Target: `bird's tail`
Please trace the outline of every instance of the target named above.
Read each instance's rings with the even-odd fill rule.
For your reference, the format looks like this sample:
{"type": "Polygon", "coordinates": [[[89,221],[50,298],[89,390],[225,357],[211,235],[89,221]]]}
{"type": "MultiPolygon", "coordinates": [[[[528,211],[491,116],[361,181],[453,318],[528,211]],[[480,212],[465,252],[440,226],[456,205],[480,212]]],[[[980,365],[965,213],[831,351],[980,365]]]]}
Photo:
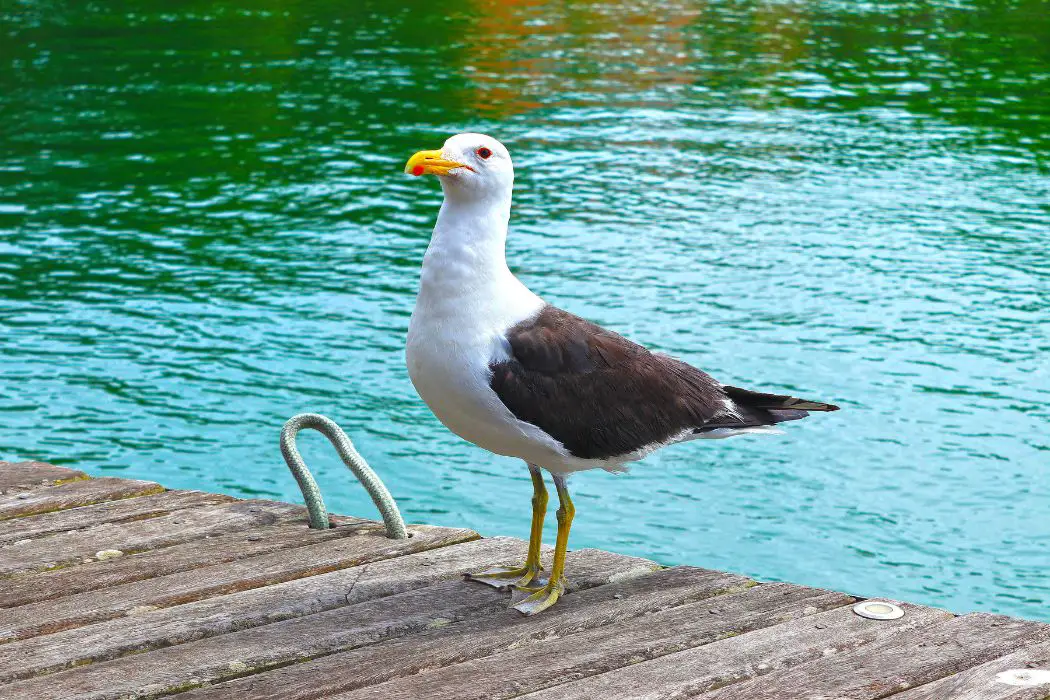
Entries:
{"type": "Polygon", "coordinates": [[[729,398],[737,405],[746,408],[767,410],[772,412],[781,411],[813,411],[828,412],[840,410],[838,405],[803,399],[787,395],[781,395],[757,392],[731,386],[723,386],[724,390],[729,398]]]}
{"type": "Polygon", "coordinates": [[[805,418],[812,411],[828,412],[840,410],[836,405],[789,396],[757,392],[725,385],[723,389],[733,405],[734,413],[708,422],[695,430],[694,437],[728,437],[740,434],[759,432],[780,432],[772,427],[778,423],[805,418]]]}

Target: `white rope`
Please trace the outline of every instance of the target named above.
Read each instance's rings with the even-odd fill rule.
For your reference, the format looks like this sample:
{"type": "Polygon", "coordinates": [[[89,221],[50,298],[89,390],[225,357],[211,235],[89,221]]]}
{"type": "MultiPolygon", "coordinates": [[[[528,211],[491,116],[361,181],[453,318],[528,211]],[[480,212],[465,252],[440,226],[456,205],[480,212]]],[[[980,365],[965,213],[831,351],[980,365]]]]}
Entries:
{"type": "Polygon", "coordinates": [[[281,451],[300,488],[308,509],[310,527],[316,529],[326,529],[330,527],[329,519],[320,490],[296,446],[296,434],[304,428],[316,429],[329,439],[342,460],[366,489],[380,512],[386,527],[387,537],[393,539],[405,539],[408,535],[402,518],[395,501],[381,480],[354,447],[348,436],[335,422],[320,414],[305,413],[294,416],[286,422],[281,432],[280,445],[281,451]]]}

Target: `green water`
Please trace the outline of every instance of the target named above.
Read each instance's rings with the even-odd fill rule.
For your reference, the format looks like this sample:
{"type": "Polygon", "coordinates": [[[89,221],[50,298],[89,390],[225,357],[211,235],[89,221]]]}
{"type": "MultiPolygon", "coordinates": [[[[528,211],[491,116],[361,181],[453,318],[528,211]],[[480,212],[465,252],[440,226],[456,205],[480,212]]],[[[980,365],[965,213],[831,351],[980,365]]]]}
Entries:
{"type": "MultiPolygon", "coordinates": [[[[278,429],[293,413],[317,410],[339,420],[395,493],[408,519],[527,537],[530,487],[524,466],[474,449],[446,432],[414,394],[403,365],[403,344],[421,260],[440,199],[437,183],[400,174],[407,156],[468,128],[493,134],[509,145],[519,171],[508,257],[525,282],[551,301],[700,366],[727,382],[835,401],[845,410],[791,425],[786,436],[685,444],[656,454],[624,476],[590,472],[573,478],[578,513],[571,543],[872,595],[891,595],[961,610],[992,610],[1050,620],[1050,436],[1050,251],[1050,14],[1046,0],[899,2],[652,2],[646,10],[627,2],[209,2],[66,2],[0,2],[0,459],[40,458],[88,470],[240,495],[299,498],[277,450],[278,429]]],[[[301,441],[334,510],[370,515],[371,505],[317,435],[301,441]]]]}

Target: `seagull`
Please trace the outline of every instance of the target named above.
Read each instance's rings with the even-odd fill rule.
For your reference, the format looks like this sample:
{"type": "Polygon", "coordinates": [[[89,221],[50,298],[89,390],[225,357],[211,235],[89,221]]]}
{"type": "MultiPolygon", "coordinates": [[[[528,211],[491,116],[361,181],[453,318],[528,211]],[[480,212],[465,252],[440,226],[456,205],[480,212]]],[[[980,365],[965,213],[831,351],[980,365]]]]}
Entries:
{"type": "Polygon", "coordinates": [[[806,417],[810,411],[838,411],[837,405],[724,385],[702,371],[668,355],[651,351],[620,335],[545,302],[525,286],[508,268],[505,253],[514,175],[510,153],[498,140],[483,134],[465,133],[450,137],[440,150],[419,151],[406,162],[406,174],[438,176],[444,197],[422,266],[420,285],[407,336],[406,361],[413,387],[443,425],[460,437],[495,454],[525,460],[533,483],[531,535],[524,564],[468,574],[467,578],[501,588],[513,586],[530,594],[512,607],[525,615],[534,615],[552,606],[565,592],[564,567],[570,528],[575,511],[567,486],[568,474],[598,468],[616,472],[658,449],[685,441],[775,432],[774,424],[806,417]],[[540,553],[548,496],[541,469],[550,472],[559,498],[556,544],[550,574],[544,579],[540,553]]]}

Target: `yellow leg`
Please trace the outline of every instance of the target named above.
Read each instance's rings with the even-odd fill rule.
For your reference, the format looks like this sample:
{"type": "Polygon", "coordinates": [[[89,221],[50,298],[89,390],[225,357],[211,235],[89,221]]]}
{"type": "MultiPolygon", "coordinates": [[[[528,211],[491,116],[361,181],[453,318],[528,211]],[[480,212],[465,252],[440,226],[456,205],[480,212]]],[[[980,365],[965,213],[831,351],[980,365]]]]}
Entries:
{"type": "Polygon", "coordinates": [[[560,505],[557,514],[558,529],[551,575],[546,585],[512,607],[525,615],[534,615],[552,606],[565,591],[564,566],[570,529],[575,510],[568,492],[564,476],[555,474],[553,478],[557,489],[560,505]]]}
{"type": "Polygon", "coordinates": [[[529,544],[525,567],[531,573],[526,580],[519,580],[516,585],[524,586],[531,582],[543,568],[541,562],[541,547],[544,521],[548,503],[548,493],[544,483],[540,469],[530,464],[529,468],[534,488],[532,503],[533,510],[529,544]]]}
{"type": "Polygon", "coordinates": [[[527,589],[530,583],[535,583],[543,569],[540,557],[544,521],[548,500],[548,494],[539,468],[529,463],[534,490],[532,501],[533,510],[529,544],[525,564],[521,567],[499,567],[474,574],[467,574],[467,578],[499,588],[513,586],[527,589]]]}

